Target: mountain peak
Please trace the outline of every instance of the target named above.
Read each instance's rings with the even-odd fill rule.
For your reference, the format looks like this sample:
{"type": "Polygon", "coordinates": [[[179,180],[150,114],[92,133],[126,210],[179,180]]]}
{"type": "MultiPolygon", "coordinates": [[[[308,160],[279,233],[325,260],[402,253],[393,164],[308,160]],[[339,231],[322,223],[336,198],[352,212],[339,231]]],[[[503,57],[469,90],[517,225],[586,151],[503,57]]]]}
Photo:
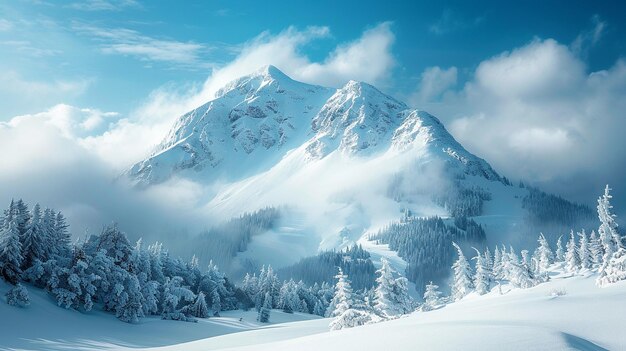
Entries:
{"type": "Polygon", "coordinates": [[[293,86],[309,86],[307,84],[296,81],[291,78],[275,66],[271,65],[266,65],[261,67],[249,74],[241,77],[230,82],[216,92],[216,99],[223,96],[234,90],[238,90],[247,94],[269,86],[274,87],[277,91],[292,90],[299,90],[293,86]]]}
{"type": "Polygon", "coordinates": [[[263,66],[257,70],[258,73],[263,75],[264,76],[279,80],[280,79],[287,79],[292,80],[291,78],[275,66],[270,64],[271,65],[267,65],[263,66]]]}

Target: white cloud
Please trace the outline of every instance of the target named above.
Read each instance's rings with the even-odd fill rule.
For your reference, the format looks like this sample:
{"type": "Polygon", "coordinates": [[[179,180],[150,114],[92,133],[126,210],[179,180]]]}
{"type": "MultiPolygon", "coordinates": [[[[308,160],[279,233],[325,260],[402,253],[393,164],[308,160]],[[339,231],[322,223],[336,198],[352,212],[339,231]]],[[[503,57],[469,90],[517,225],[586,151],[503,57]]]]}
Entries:
{"type": "Polygon", "coordinates": [[[408,100],[415,105],[420,105],[425,103],[436,102],[440,99],[442,94],[452,88],[457,84],[457,67],[451,67],[447,69],[442,69],[437,66],[427,68],[422,74],[418,89],[408,100]]]}
{"type": "Polygon", "coordinates": [[[592,26],[593,27],[580,33],[572,43],[571,46],[573,52],[579,55],[586,56],[588,53],[589,49],[596,45],[604,35],[606,31],[608,24],[600,18],[597,14],[591,17],[592,26]]]}
{"type": "MultiPolygon", "coordinates": [[[[65,212],[70,220],[74,234],[81,235],[85,228],[89,228],[92,232],[100,229],[102,224],[118,221],[120,225],[135,236],[145,234],[163,234],[165,229],[176,230],[186,228],[194,232],[207,225],[206,219],[194,211],[197,199],[203,195],[201,189],[193,182],[175,180],[146,191],[136,191],[123,179],[113,180],[120,174],[89,148],[85,146],[86,133],[98,132],[117,119],[119,115],[91,109],[81,109],[66,105],[58,105],[44,112],[16,117],[0,125],[0,184],[11,184],[0,188],[0,201],[7,204],[11,198],[20,197],[31,203],[36,201],[65,212]]],[[[126,150],[120,148],[116,150],[122,157],[126,150]]]]}
{"type": "MultiPolygon", "coordinates": [[[[2,71],[0,74],[0,97],[0,111],[12,111],[15,106],[26,106],[30,109],[42,109],[63,100],[70,100],[83,94],[88,88],[92,81],[89,79],[65,80],[57,80],[47,81],[33,80],[26,78],[14,71],[2,71]]],[[[3,120],[10,116],[0,116],[3,120]]]]}
{"type": "Polygon", "coordinates": [[[139,8],[141,7],[140,3],[134,0],[84,0],[79,2],[75,2],[68,5],[68,7],[78,10],[87,11],[120,11],[127,8],[139,8]]]}
{"type": "Polygon", "coordinates": [[[550,39],[544,40],[535,39],[527,45],[483,61],[460,91],[450,90],[444,93],[442,103],[429,105],[428,109],[441,117],[456,138],[471,151],[487,159],[497,169],[508,176],[543,183],[546,189],[556,191],[576,199],[588,201],[594,198],[588,191],[595,192],[603,182],[620,182],[626,175],[626,138],[622,138],[626,125],[626,99],[626,63],[620,59],[608,70],[589,73],[583,61],[567,46],[550,39]]]}
{"type": "Polygon", "coordinates": [[[73,28],[92,37],[96,41],[100,42],[100,50],[106,54],[117,54],[121,55],[132,56],[144,61],[157,62],[165,62],[174,64],[181,68],[196,69],[205,68],[213,66],[202,58],[210,49],[205,45],[189,41],[185,42],[175,40],[155,38],[144,35],[134,30],[123,28],[102,28],[88,25],[76,24],[73,28]]]}
{"type": "Polygon", "coordinates": [[[314,62],[301,52],[302,47],[316,39],[330,36],[330,30],[326,27],[310,27],[302,31],[292,28],[273,36],[268,33],[264,33],[250,42],[244,45],[240,53],[232,62],[214,71],[205,84],[202,95],[206,97],[213,97],[216,91],[228,82],[241,76],[252,72],[262,66],[271,64],[276,66],[294,79],[314,84],[337,87],[342,85],[349,80],[358,80],[378,85],[386,83],[395,62],[391,51],[391,47],[395,39],[390,23],[386,22],[364,32],[358,40],[338,45],[322,62],[314,62]]]}
{"type": "Polygon", "coordinates": [[[13,27],[13,23],[8,20],[0,18],[0,32],[3,31],[8,31],[12,29],[13,27]]]}

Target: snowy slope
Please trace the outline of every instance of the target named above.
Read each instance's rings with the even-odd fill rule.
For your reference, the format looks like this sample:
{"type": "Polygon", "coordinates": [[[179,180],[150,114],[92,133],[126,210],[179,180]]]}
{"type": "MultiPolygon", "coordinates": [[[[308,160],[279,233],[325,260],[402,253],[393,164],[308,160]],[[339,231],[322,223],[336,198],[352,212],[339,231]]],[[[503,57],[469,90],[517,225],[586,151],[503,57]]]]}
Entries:
{"type": "MultiPolygon", "coordinates": [[[[326,88],[294,81],[275,67],[268,66],[230,83],[220,91],[215,99],[180,117],[153,155],[133,166],[126,174],[144,187],[175,177],[188,179],[207,189],[198,205],[211,220],[225,220],[269,206],[290,208],[286,222],[298,222],[296,226],[288,225],[253,238],[248,251],[239,255],[238,261],[256,260],[260,265],[270,263],[277,268],[294,263],[321,250],[340,249],[363,239],[401,217],[407,210],[417,216],[450,216],[449,212],[432,198],[456,186],[479,187],[492,194],[492,199],[486,202],[483,215],[475,219],[485,226],[489,244],[516,242],[525,213],[520,204],[528,190],[507,185],[486,161],[470,153],[452,137],[438,119],[424,111],[413,109],[366,83],[351,81],[339,89],[326,88]]],[[[388,257],[399,262],[396,268],[402,271],[402,263],[390,251],[388,257]]]]}
{"type": "Polygon", "coordinates": [[[297,313],[287,314],[280,311],[272,311],[270,324],[259,324],[256,320],[256,311],[224,311],[220,318],[199,319],[199,323],[191,323],[167,320],[162,320],[157,317],[145,317],[137,324],[121,323],[114,315],[97,310],[83,313],[58,307],[53,299],[40,289],[28,287],[31,300],[30,306],[23,308],[13,307],[6,304],[3,298],[9,286],[0,279],[0,315],[2,319],[0,326],[0,350],[98,350],[164,346],[173,345],[220,335],[263,328],[270,328],[279,323],[319,319],[314,315],[297,313]]]}
{"type": "MultiPolygon", "coordinates": [[[[166,350],[170,351],[221,350],[370,350],[391,349],[399,351],[408,350],[626,350],[626,336],[623,332],[623,315],[626,310],[626,281],[603,288],[595,286],[595,275],[570,277],[566,276],[553,277],[551,281],[526,290],[502,288],[502,296],[496,289],[484,296],[471,295],[460,301],[431,312],[416,312],[404,318],[346,330],[330,332],[328,326],[330,319],[307,319],[315,316],[297,314],[291,315],[272,310],[271,324],[260,326],[254,321],[254,312],[233,311],[225,313],[225,317],[203,320],[196,324],[147,318],[137,325],[122,324],[111,315],[98,312],[84,314],[59,308],[38,289],[30,289],[32,304],[24,310],[0,303],[0,313],[5,321],[0,329],[0,349],[53,350],[166,350]],[[557,290],[565,292],[561,297],[552,293],[557,290]]],[[[3,295],[7,286],[0,282],[0,291],[3,295]]]]}
{"type": "Polygon", "coordinates": [[[625,282],[604,288],[598,288],[595,284],[595,276],[587,277],[559,277],[550,282],[525,290],[503,290],[503,296],[496,291],[484,296],[471,296],[438,310],[427,312],[416,312],[406,318],[334,332],[328,332],[328,319],[290,324],[273,329],[239,333],[158,349],[163,350],[206,350],[210,349],[247,350],[407,350],[626,350],[626,336],[623,332],[623,314],[626,309],[626,286],[625,282]],[[566,292],[564,296],[553,296],[554,289],[566,292]],[[308,327],[309,335],[303,336],[300,332],[308,327]]]}
{"type": "Polygon", "coordinates": [[[500,178],[485,161],[471,154],[455,141],[436,118],[422,111],[411,110],[404,104],[365,83],[351,81],[339,89],[325,88],[294,81],[275,67],[268,66],[230,83],[218,92],[217,98],[181,116],[150,158],[136,164],[128,171],[128,175],[144,185],[163,181],[174,175],[192,177],[206,183],[218,179],[237,180],[269,168],[294,149],[303,146],[308,159],[321,159],[336,150],[353,155],[369,155],[389,150],[404,151],[412,146],[429,148],[462,167],[467,173],[477,174],[496,181],[500,178]]]}

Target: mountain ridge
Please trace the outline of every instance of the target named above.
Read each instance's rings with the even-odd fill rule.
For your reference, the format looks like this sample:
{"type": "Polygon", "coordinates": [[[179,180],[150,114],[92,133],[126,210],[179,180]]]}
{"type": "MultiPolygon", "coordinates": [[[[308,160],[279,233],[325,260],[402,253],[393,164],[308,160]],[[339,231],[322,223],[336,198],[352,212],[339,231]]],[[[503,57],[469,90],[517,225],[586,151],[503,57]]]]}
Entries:
{"type": "Polygon", "coordinates": [[[410,108],[402,102],[382,92],[370,84],[351,80],[338,90],[295,81],[274,66],[265,66],[250,74],[231,81],[218,91],[216,98],[180,116],[168,134],[150,157],[133,165],[126,173],[139,184],[147,186],[165,181],[171,177],[193,170],[204,174],[196,179],[209,182],[222,178],[237,180],[269,168],[298,146],[305,145],[309,160],[320,159],[337,150],[347,154],[365,156],[392,150],[403,152],[412,147],[418,139],[424,147],[433,142],[443,156],[465,168],[468,174],[480,175],[492,180],[502,180],[486,161],[470,153],[450,135],[439,120],[426,112],[410,108]]]}

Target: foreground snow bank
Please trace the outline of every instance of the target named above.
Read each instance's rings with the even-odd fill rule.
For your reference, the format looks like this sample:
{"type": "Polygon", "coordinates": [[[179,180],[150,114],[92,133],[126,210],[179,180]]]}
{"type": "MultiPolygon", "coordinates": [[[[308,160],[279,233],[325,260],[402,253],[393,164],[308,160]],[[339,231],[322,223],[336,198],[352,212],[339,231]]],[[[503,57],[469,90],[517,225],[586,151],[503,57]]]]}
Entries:
{"type": "Polygon", "coordinates": [[[271,328],[274,324],[314,319],[320,317],[302,313],[287,314],[280,311],[272,311],[269,325],[256,322],[256,311],[224,311],[220,318],[199,319],[197,323],[162,320],[157,317],[145,317],[137,324],[122,323],[111,314],[95,310],[88,313],[83,313],[58,307],[55,301],[42,290],[27,286],[31,300],[30,306],[23,308],[10,306],[5,302],[4,295],[11,287],[0,280],[0,350],[117,350],[176,345],[191,341],[232,333],[252,330],[260,328],[271,328]]]}
{"type": "MultiPolygon", "coordinates": [[[[31,306],[21,309],[1,303],[0,349],[81,350],[131,349],[170,351],[219,350],[377,350],[537,350],[626,350],[626,340],[624,316],[626,309],[626,282],[620,282],[601,289],[595,285],[596,274],[576,277],[558,276],[546,283],[525,290],[502,287],[502,296],[497,289],[484,296],[470,295],[460,301],[431,312],[416,312],[404,318],[345,330],[329,332],[329,319],[303,320],[314,316],[272,312],[271,321],[280,324],[260,325],[255,322],[256,313],[237,311],[226,313],[225,317],[202,320],[198,323],[177,322],[148,318],[135,325],[120,323],[113,316],[95,311],[87,315],[72,311],[67,311],[55,306],[53,301],[36,289],[31,289],[31,306]]],[[[9,287],[0,284],[0,293],[4,294],[9,287]]]]}
{"type": "Polygon", "coordinates": [[[470,295],[461,301],[431,312],[417,312],[405,318],[336,332],[328,332],[326,320],[292,323],[272,328],[222,336],[167,348],[167,350],[213,350],[227,347],[231,350],[376,350],[548,350],[626,350],[626,340],[624,314],[626,310],[626,281],[604,288],[597,288],[594,275],[584,277],[556,277],[550,282],[525,290],[518,289],[509,291],[504,286],[502,296],[496,290],[484,296],[470,295]],[[310,335],[303,336],[302,331],[309,331],[310,335]]]}

